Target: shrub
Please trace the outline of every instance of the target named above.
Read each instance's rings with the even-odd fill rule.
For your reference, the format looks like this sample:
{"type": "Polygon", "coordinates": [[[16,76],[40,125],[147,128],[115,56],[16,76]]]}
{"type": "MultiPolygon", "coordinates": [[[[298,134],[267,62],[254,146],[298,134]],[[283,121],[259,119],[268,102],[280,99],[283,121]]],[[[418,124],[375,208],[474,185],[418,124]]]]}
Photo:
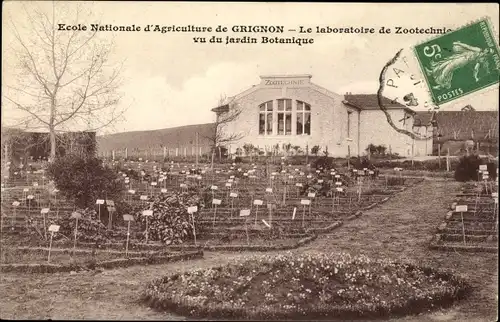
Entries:
{"type": "Polygon", "coordinates": [[[315,160],[312,165],[313,168],[318,169],[322,169],[329,170],[335,167],[334,166],[333,158],[329,157],[325,155],[325,156],[320,157],[315,160]]]}
{"type": "Polygon", "coordinates": [[[372,169],[376,168],[375,167],[369,159],[365,157],[359,157],[361,158],[357,158],[352,162],[352,166],[356,169],[361,170],[365,168],[372,169]]]}
{"type": "MultiPolygon", "coordinates": [[[[187,211],[187,206],[198,206],[198,211],[201,211],[203,204],[198,196],[184,192],[184,193],[174,192],[176,193],[163,194],[156,197],[153,201],[149,209],[153,210],[153,215],[148,218],[149,235],[149,239],[163,242],[168,245],[173,244],[180,244],[186,241],[194,238],[193,233],[191,216],[187,211]]],[[[142,210],[136,213],[137,221],[141,223],[145,226],[146,219],[142,214],[142,210]]],[[[199,227],[195,226],[196,232],[199,232],[199,227]]],[[[195,219],[195,225],[197,222],[195,219]]]]}
{"type": "Polygon", "coordinates": [[[311,150],[311,154],[315,155],[319,155],[318,154],[320,150],[320,146],[318,145],[316,145],[312,147],[311,150]]]}
{"type": "Polygon", "coordinates": [[[48,175],[54,182],[56,186],[67,199],[74,200],[78,208],[86,208],[95,204],[96,199],[111,199],[116,201],[122,198],[123,184],[119,179],[117,173],[110,168],[104,165],[100,159],[94,157],[84,158],[73,155],[69,155],[64,157],[56,159],[47,169],[48,175]]]}
{"type": "MultiPolygon", "coordinates": [[[[106,243],[109,239],[108,233],[105,225],[97,219],[97,213],[94,209],[86,208],[88,209],[78,211],[82,214],[82,218],[78,222],[78,228],[77,237],[79,242],[92,242],[100,244],[106,243]]],[[[73,240],[74,236],[76,220],[71,218],[68,214],[56,222],[60,227],[57,237],[65,236],[67,238],[73,240]]]]}
{"type": "Polygon", "coordinates": [[[463,182],[473,180],[477,180],[478,176],[478,170],[481,163],[481,159],[476,155],[471,155],[467,156],[463,156],[460,160],[455,170],[454,178],[458,181],[463,182]]]}

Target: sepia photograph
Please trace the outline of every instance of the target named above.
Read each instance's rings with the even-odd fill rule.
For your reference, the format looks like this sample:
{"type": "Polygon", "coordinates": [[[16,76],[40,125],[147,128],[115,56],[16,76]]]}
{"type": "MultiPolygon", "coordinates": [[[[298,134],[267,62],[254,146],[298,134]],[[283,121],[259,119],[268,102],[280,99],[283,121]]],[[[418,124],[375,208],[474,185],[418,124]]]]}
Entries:
{"type": "Polygon", "coordinates": [[[416,322],[421,321],[498,321],[498,189],[500,44],[499,3],[178,2],[174,1],[9,1],[2,2],[0,318],[7,320],[133,320],[278,321],[295,320],[416,322]]]}

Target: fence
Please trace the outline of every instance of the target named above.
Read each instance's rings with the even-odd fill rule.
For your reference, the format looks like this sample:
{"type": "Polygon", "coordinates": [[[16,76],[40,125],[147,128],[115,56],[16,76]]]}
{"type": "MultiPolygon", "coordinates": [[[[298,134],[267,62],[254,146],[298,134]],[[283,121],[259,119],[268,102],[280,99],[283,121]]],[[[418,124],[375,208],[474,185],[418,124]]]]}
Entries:
{"type": "Polygon", "coordinates": [[[192,158],[208,156],[211,150],[210,146],[193,146],[184,146],[169,148],[171,147],[161,147],[145,149],[136,149],[138,148],[130,149],[126,148],[120,149],[99,151],[98,155],[103,158],[113,160],[126,159],[137,159],[142,158],[143,160],[160,161],[165,159],[184,158],[192,158]]]}

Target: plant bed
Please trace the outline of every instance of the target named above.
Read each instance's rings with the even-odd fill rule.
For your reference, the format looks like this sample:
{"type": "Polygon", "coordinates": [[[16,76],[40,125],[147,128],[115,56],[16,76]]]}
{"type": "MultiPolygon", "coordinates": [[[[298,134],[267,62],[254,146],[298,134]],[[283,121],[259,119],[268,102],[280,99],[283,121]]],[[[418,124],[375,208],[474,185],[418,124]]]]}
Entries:
{"type": "Polygon", "coordinates": [[[201,249],[211,251],[271,251],[295,249],[308,243],[317,238],[317,235],[310,235],[304,238],[271,240],[250,238],[249,242],[248,244],[245,236],[238,239],[230,241],[225,239],[213,240],[214,239],[206,240],[197,240],[197,244],[192,243],[181,245],[169,246],[169,249],[174,250],[186,250],[201,249]]]}
{"type": "Polygon", "coordinates": [[[92,270],[98,268],[106,268],[106,269],[136,265],[142,265],[166,263],[171,261],[184,260],[203,257],[203,252],[199,250],[192,252],[161,252],[147,254],[135,253],[130,253],[128,257],[123,253],[114,253],[98,252],[94,254],[82,253],[82,252],[72,255],[68,252],[60,251],[51,252],[51,257],[50,264],[47,260],[48,251],[38,249],[30,251],[19,251],[15,249],[2,249],[2,261],[0,265],[0,271],[5,272],[50,273],[59,272],[66,272],[82,270],[92,270]]]}
{"type": "Polygon", "coordinates": [[[319,319],[337,319],[384,318],[397,315],[405,315],[418,313],[441,306],[449,306],[456,300],[468,294],[470,289],[467,283],[462,279],[446,272],[442,272],[429,268],[383,260],[372,260],[363,256],[355,257],[345,254],[330,254],[300,255],[296,257],[289,253],[282,255],[260,256],[219,267],[168,276],[155,280],[147,287],[142,296],[142,300],[155,309],[172,311],[182,315],[215,319],[254,319],[258,320],[319,319]]]}
{"type": "MultiPolygon", "coordinates": [[[[474,244],[477,243],[489,242],[488,238],[489,239],[493,242],[497,242],[498,240],[497,236],[493,235],[470,235],[466,234],[465,237],[466,243],[470,243],[474,244]]],[[[463,242],[463,234],[451,234],[445,233],[447,234],[441,234],[441,236],[440,240],[443,242],[463,242]]]]}
{"type": "Polygon", "coordinates": [[[444,244],[437,242],[432,242],[429,247],[434,250],[446,251],[455,252],[481,252],[494,253],[498,253],[498,244],[485,243],[477,244],[479,243],[472,244],[468,244],[464,245],[463,243],[448,243],[444,244]]]}
{"type": "MultiPolygon", "coordinates": [[[[466,227],[465,231],[466,235],[477,236],[486,236],[494,234],[496,234],[497,233],[492,230],[477,230],[467,229],[466,227]]],[[[451,235],[455,234],[460,235],[463,233],[462,228],[446,228],[441,230],[440,229],[441,234],[451,234],[451,235]]]]}
{"type": "MultiPolygon", "coordinates": [[[[199,239],[197,239],[197,247],[201,247],[204,248],[214,246],[263,246],[267,247],[269,246],[273,247],[280,246],[292,246],[296,244],[300,239],[305,237],[286,238],[280,239],[269,239],[261,237],[250,236],[249,240],[249,244],[247,244],[247,240],[244,231],[240,236],[234,235],[205,236],[201,235],[199,239]]],[[[169,249],[180,249],[186,247],[195,247],[194,242],[190,242],[182,245],[170,246],[169,249]]]]}

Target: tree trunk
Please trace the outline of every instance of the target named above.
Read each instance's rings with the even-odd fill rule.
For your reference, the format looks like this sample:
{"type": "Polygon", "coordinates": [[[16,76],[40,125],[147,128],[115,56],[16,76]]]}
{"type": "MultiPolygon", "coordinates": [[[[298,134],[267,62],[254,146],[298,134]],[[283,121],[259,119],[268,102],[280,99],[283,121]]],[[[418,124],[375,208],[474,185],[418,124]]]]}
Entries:
{"type": "Polygon", "coordinates": [[[213,169],[214,161],[215,153],[215,149],[212,149],[211,158],[211,169],[213,169]]]}
{"type": "Polygon", "coordinates": [[[49,162],[54,162],[56,157],[56,136],[54,128],[50,128],[49,130],[50,148],[50,153],[49,162]]]}

